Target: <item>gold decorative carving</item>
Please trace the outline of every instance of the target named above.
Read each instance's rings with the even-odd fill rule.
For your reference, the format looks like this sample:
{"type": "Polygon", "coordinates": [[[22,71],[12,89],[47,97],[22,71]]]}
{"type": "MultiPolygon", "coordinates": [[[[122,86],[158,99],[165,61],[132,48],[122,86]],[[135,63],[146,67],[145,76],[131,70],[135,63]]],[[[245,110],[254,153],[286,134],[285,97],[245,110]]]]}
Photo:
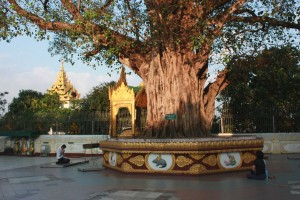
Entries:
{"type": "Polygon", "coordinates": [[[211,155],[207,157],[202,160],[205,164],[207,164],[211,166],[215,166],[217,163],[217,157],[215,155],[211,155]]]}
{"type": "Polygon", "coordinates": [[[134,99],[134,93],[133,89],[131,89],[122,82],[120,86],[114,90],[114,91],[111,96],[111,99],[116,100],[118,100],[120,102],[119,100],[130,100],[134,99]]]}
{"type": "Polygon", "coordinates": [[[191,152],[196,153],[202,154],[202,152],[231,152],[236,151],[261,150],[263,146],[263,140],[261,139],[233,140],[235,141],[222,141],[214,142],[206,141],[184,142],[144,142],[138,141],[134,142],[132,141],[128,142],[124,140],[125,141],[100,141],[100,145],[103,150],[103,148],[112,149],[122,149],[122,152],[128,150],[140,152],[140,149],[145,149],[144,152],[152,152],[154,148],[157,151],[171,151],[179,151],[190,154],[191,152]],[[218,145],[217,149],[214,145],[218,145]],[[150,151],[145,151],[148,150],[150,151]]]}
{"type": "MultiPolygon", "coordinates": [[[[171,170],[161,171],[145,169],[133,169],[132,166],[127,163],[123,163],[123,164],[125,168],[115,167],[104,163],[103,166],[119,171],[134,173],[138,173],[153,174],[157,173],[160,174],[182,174],[180,175],[189,174],[199,174],[197,175],[203,174],[220,173],[230,171],[227,169],[218,169],[210,170],[212,169],[207,169],[199,164],[194,165],[188,170],[171,170]]],[[[245,167],[233,168],[229,170],[231,171],[251,170],[251,166],[246,166],[248,167],[245,167]]]]}
{"type": "Polygon", "coordinates": [[[243,157],[243,161],[248,164],[256,159],[257,158],[253,155],[247,152],[245,153],[244,153],[243,157]]]}
{"type": "MultiPolygon", "coordinates": [[[[252,151],[262,150],[262,148],[248,148],[242,149],[242,148],[240,149],[224,149],[218,150],[218,149],[202,151],[201,150],[197,151],[183,151],[185,150],[179,151],[181,150],[173,151],[165,151],[159,150],[154,152],[156,153],[165,154],[169,154],[170,152],[173,154],[188,154],[186,155],[195,154],[201,154],[220,153],[237,152],[241,151],[242,152],[249,151],[253,152],[252,151]]],[[[152,153],[155,151],[148,149],[150,150],[140,150],[133,148],[135,149],[122,149],[122,150],[111,148],[107,148],[101,147],[101,149],[107,151],[111,151],[111,149],[114,149],[115,152],[131,154],[147,154],[152,153]]]]}
{"type": "Polygon", "coordinates": [[[190,159],[183,156],[178,156],[176,159],[176,164],[180,167],[184,167],[193,163],[194,162],[190,159]]]}
{"type": "Polygon", "coordinates": [[[145,163],[145,158],[143,156],[139,155],[135,157],[129,159],[129,162],[140,167],[145,163]]]}
{"type": "Polygon", "coordinates": [[[189,173],[194,174],[201,174],[199,173],[206,170],[205,166],[204,166],[200,164],[197,164],[193,165],[191,168],[190,166],[189,173]]]}
{"type": "Polygon", "coordinates": [[[198,160],[202,159],[205,155],[206,154],[192,154],[190,155],[193,159],[198,160]]]}
{"type": "Polygon", "coordinates": [[[107,163],[109,159],[109,152],[105,152],[103,157],[104,157],[105,162],[107,163]]]}
{"type": "Polygon", "coordinates": [[[112,139],[99,142],[104,154],[103,157],[103,166],[119,171],[137,173],[162,174],[203,174],[225,172],[230,171],[247,170],[251,168],[247,162],[250,163],[254,152],[262,149],[264,141],[259,138],[247,138],[244,140],[239,138],[230,140],[217,141],[212,138],[215,141],[190,140],[175,141],[169,140],[166,142],[159,140],[125,139],[112,139]],[[239,153],[240,157],[235,156],[237,160],[237,164],[233,167],[230,168],[222,167],[220,158],[222,153],[228,154],[235,153],[239,153]],[[152,154],[170,155],[173,157],[167,159],[163,157],[167,162],[168,164],[166,168],[156,168],[152,162],[154,158],[148,156],[152,154]],[[115,166],[109,165],[108,161],[109,159],[108,152],[113,152],[117,153],[116,163],[119,164],[115,166]],[[137,167],[140,163],[138,157],[141,156],[144,158],[144,165],[147,167],[137,167]],[[118,156],[122,158],[122,162],[120,163],[118,156]],[[190,161],[195,161],[198,163],[190,163],[190,161]],[[210,166],[216,166],[216,162],[219,168],[210,166]],[[172,160],[172,164],[170,167],[170,160],[172,160]],[[242,167],[242,163],[246,164],[242,167]],[[214,144],[218,147],[213,147],[214,144]]]}
{"type": "Polygon", "coordinates": [[[133,172],[133,169],[131,165],[125,162],[126,163],[123,163],[121,167],[123,170],[123,171],[132,172],[133,172]]]}
{"type": "Polygon", "coordinates": [[[121,155],[117,153],[117,164],[120,165],[123,161],[123,159],[121,155]]]}
{"type": "Polygon", "coordinates": [[[123,159],[125,159],[129,158],[132,154],[128,153],[123,153],[125,154],[122,154],[123,159]]]}
{"type": "Polygon", "coordinates": [[[180,175],[189,174],[196,174],[198,175],[203,174],[220,173],[224,172],[233,171],[250,170],[251,168],[251,166],[245,166],[243,167],[239,166],[236,168],[226,169],[222,168],[216,169],[208,169],[204,166],[200,164],[196,164],[190,167],[189,170],[178,170],[180,169],[172,170],[163,170],[143,169],[134,169],[131,165],[127,163],[123,163],[120,167],[113,166],[106,163],[103,163],[103,166],[115,170],[124,172],[137,173],[154,174],[158,173],[159,174],[182,174],[180,175]]]}

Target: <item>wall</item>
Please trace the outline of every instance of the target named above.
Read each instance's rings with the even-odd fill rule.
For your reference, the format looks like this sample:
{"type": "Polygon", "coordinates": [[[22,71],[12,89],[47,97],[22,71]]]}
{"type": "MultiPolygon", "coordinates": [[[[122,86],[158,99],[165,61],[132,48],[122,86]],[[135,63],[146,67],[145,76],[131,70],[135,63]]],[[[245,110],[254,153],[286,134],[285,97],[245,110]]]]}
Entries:
{"type": "MultiPolygon", "coordinates": [[[[300,133],[261,133],[257,134],[247,134],[248,135],[255,135],[258,137],[262,137],[264,140],[264,145],[263,152],[268,153],[278,154],[283,153],[300,153],[300,133]]],[[[223,134],[219,134],[219,136],[231,136],[232,134],[224,133],[223,134]]],[[[234,135],[238,136],[242,136],[246,134],[235,134],[234,135]]]]}
{"type": "MultiPolygon", "coordinates": [[[[55,155],[57,149],[64,143],[67,147],[65,153],[71,155],[96,154],[100,154],[103,152],[99,148],[89,149],[84,149],[83,144],[99,143],[99,141],[108,139],[109,135],[52,135],[42,135],[36,139],[35,138],[34,145],[34,149],[35,155],[40,155],[41,152],[44,155],[55,155]]],[[[0,137],[0,153],[3,153],[6,147],[10,147],[15,148],[15,140],[13,140],[8,137],[0,137]]],[[[20,144],[19,148],[21,152],[22,144],[22,139],[19,139],[20,144]]],[[[25,145],[29,148],[30,141],[27,140],[25,145]]],[[[27,155],[31,154],[28,151],[26,154],[27,155]]],[[[20,152],[19,154],[24,155],[20,152]]]]}
{"type": "MultiPolygon", "coordinates": [[[[91,149],[83,149],[83,144],[99,143],[100,140],[104,140],[108,139],[109,135],[42,135],[34,141],[34,149],[35,155],[40,155],[41,151],[45,153],[49,153],[51,155],[55,155],[56,150],[63,144],[66,144],[67,147],[66,152],[68,154],[80,155],[87,154],[100,154],[103,152],[97,148],[91,149]]],[[[283,153],[300,153],[300,133],[264,133],[262,134],[247,134],[248,135],[255,135],[259,137],[263,137],[264,141],[264,146],[263,151],[266,153],[272,153],[276,154],[283,153]]],[[[8,137],[0,137],[0,154],[3,154],[5,148],[10,147],[14,148],[15,140],[12,140],[8,137]]],[[[228,136],[232,135],[232,134],[219,134],[219,136],[228,136]]],[[[233,135],[239,136],[244,136],[245,134],[235,134],[233,135]]],[[[30,141],[26,141],[26,145],[29,147],[30,141]]],[[[21,149],[22,141],[20,138],[20,151],[21,149]]]]}
{"type": "MultiPolygon", "coordinates": [[[[264,142],[264,147],[263,151],[266,153],[272,153],[276,154],[283,153],[300,153],[300,133],[265,133],[261,135],[264,139],[265,143],[264,142]]],[[[258,136],[260,136],[260,134],[255,134],[258,136]]]]}

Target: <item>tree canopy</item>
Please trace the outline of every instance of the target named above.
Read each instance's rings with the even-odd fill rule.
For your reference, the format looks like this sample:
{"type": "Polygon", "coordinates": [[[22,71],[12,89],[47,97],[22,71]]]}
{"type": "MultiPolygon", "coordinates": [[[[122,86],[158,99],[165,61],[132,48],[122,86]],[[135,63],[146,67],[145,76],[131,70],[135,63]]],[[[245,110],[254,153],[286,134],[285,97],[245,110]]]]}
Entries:
{"type": "Polygon", "coordinates": [[[110,103],[108,93],[108,87],[110,86],[114,86],[116,82],[112,81],[110,82],[101,83],[99,86],[96,86],[87,94],[85,98],[82,99],[82,103],[81,108],[84,112],[84,110],[89,111],[109,111],[110,109],[110,103]]]}
{"type": "MultiPolygon", "coordinates": [[[[299,120],[300,103],[300,50],[290,46],[284,46],[280,48],[272,48],[266,49],[257,55],[253,56],[247,56],[243,58],[233,59],[228,64],[228,78],[231,84],[221,93],[222,101],[229,104],[234,118],[240,122],[247,119],[265,115],[271,118],[276,116],[276,124],[278,125],[277,130],[286,131],[296,130],[296,121],[299,120]]],[[[245,125],[244,129],[249,128],[248,123],[239,123],[245,125]]]]}
{"type": "MultiPolygon", "coordinates": [[[[40,130],[41,128],[37,126],[39,121],[50,121],[54,119],[59,117],[64,111],[64,109],[60,109],[61,102],[60,104],[59,98],[57,94],[49,95],[51,94],[43,94],[39,92],[32,90],[20,90],[18,96],[18,97],[13,98],[12,102],[8,105],[8,112],[4,115],[3,120],[4,125],[1,128],[9,130],[12,129],[16,130],[21,129],[21,130],[25,129],[40,130]]],[[[49,129],[49,127],[43,127],[44,131],[49,129]]]]}
{"type": "Polygon", "coordinates": [[[19,97],[14,97],[12,101],[9,105],[8,108],[8,112],[13,115],[16,116],[36,115],[36,117],[43,118],[51,113],[52,113],[60,109],[61,105],[61,102],[59,101],[59,97],[57,93],[53,94],[46,94],[48,93],[43,94],[39,92],[32,90],[20,90],[18,96],[19,97]]]}
{"type": "Polygon", "coordinates": [[[13,98],[12,102],[9,105],[9,112],[10,112],[15,115],[25,114],[25,113],[36,110],[38,107],[38,102],[40,98],[41,100],[42,94],[42,93],[36,91],[30,90],[20,90],[19,95],[18,97],[13,98]]]}
{"type": "Polygon", "coordinates": [[[234,105],[241,105],[245,104],[249,105],[253,105],[253,107],[268,107],[266,106],[275,107],[296,107],[300,102],[300,92],[298,88],[300,88],[300,50],[290,46],[286,46],[281,48],[272,48],[263,50],[261,53],[255,56],[248,56],[235,60],[233,59],[228,65],[229,71],[228,78],[231,83],[223,92],[224,97],[228,97],[234,105]]]}
{"type": "Polygon", "coordinates": [[[93,60],[110,64],[117,61],[132,69],[144,81],[147,98],[147,127],[144,137],[196,137],[209,134],[214,115],[214,99],[228,84],[226,73],[228,68],[218,71],[216,79],[208,84],[209,69],[213,67],[214,62],[227,61],[233,56],[240,56],[252,53],[259,49],[285,42],[298,43],[300,26],[299,10],[299,1],[295,0],[163,0],[111,0],[101,1],[79,0],[46,0],[34,1],[0,0],[0,37],[9,42],[11,38],[24,34],[41,39],[50,39],[50,51],[54,54],[62,54],[66,60],[72,59],[74,53],[79,54],[81,58],[89,63],[93,60]],[[171,130],[164,116],[171,113],[176,114],[175,127],[171,130]]]}

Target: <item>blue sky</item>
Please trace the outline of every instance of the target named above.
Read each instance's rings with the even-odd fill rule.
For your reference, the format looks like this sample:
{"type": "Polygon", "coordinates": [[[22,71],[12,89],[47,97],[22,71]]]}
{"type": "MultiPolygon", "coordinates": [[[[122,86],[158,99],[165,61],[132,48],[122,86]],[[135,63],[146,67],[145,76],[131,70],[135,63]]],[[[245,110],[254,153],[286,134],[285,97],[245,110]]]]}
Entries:
{"type": "MultiPolygon", "coordinates": [[[[0,92],[6,91],[10,93],[5,97],[10,103],[13,98],[18,96],[19,91],[29,89],[45,93],[53,84],[61,67],[60,57],[56,56],[52,57],[48,51],[48,41],[37,42],[33,38],[25,37],[14,38],[9,44],[3,41],[0,42],[0,92]]],[[[100,85],[100,83],[112,81],[117,81],[119,76],[115,71],[111,77],[107,74],[108,70],[107,66],[99,66],[96,70],[84,64],[79,60],[73,65],[64,62],[64,67],[68,77],[83,98],[94,86],[100,85]]],[[[132,72],[131,75],[127,75],[127,81],[129,85],[136,86],[141,83],[141,79],[132,72]]],[[[125,71],[129,72],[128,67],[125,71]]]]}

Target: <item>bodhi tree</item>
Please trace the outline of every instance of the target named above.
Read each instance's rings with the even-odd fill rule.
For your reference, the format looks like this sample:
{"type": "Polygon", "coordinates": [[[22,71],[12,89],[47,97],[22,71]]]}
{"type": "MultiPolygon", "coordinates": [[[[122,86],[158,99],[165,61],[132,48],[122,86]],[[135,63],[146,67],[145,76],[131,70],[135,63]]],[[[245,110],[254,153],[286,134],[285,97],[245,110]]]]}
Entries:
{"type": "Polygon", "coordinates": [[[1,32],[1,37],[8,41],[13,37],[23,34],[34,36],[38,39],[51,39],[50,51],[55,54],[62,54],[66,60],[72,59],[73,53],[77,53],[87,62],[104,60],[109,64],[114,61],[118,61],[131,69],[143,79],[147,96],[147,127],[144,136],[157,138],[172,137],[195,137],[204,136],[209,134],[214,114],[215,98],[229,83],[226,78],[226,67],[218,71],[214,80],[209,82],[209,70],[218,59],[229,60],[231,56],[253,53],[262,46],[269,46],[283,41],[287,42],[293,39],[299,39],[299,2],[295,0],[150,0],[108,0],[104,1],[82,0],[46,0],[32,1],[0,0],[1,32]],[[165,118],[165,114],[176,114],[176,119],[174,123],[169,123],[165,118]],[[175,126],[170,130],[170,124],[175,126]]]}

